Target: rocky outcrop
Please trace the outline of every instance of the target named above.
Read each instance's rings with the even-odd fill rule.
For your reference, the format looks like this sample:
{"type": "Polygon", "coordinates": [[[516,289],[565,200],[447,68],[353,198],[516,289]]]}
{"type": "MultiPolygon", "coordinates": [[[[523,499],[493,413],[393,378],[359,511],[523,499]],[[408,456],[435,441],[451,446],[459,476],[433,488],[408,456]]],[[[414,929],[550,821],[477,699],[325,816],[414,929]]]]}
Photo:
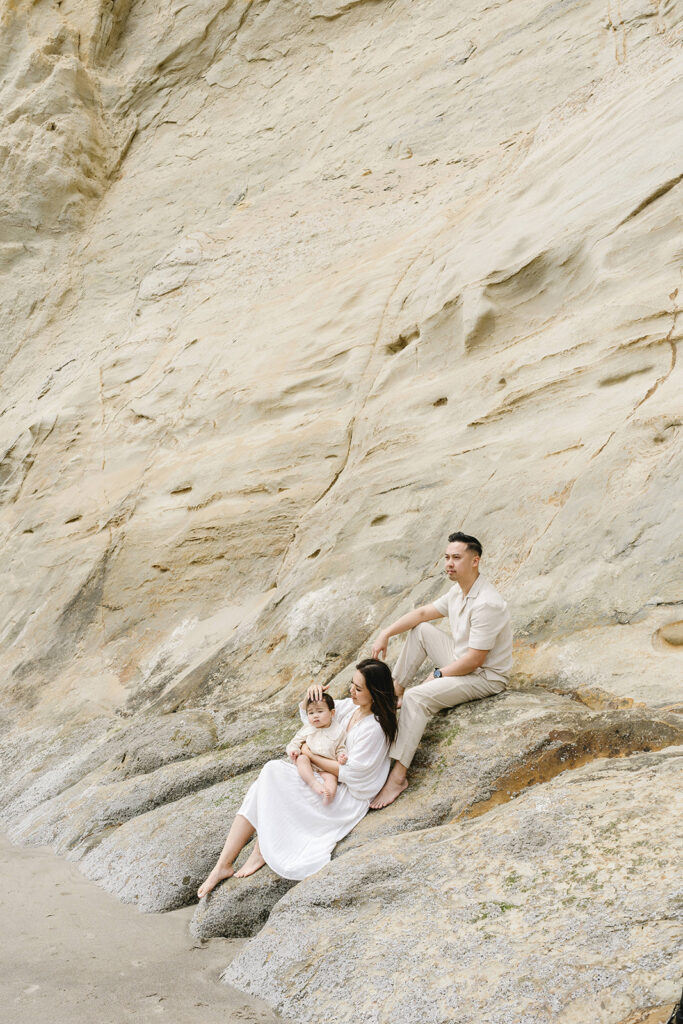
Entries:
{"type": "Polygon", "coordinates": [[[460,1021],[464,1024],[489,1019],[520,1024],[561,1019],[573,1024],[622,1020],[633,1006],[661,1005],[678,998],[682,930],[676,844],[672,842],[670,807],[680,787],[681,747],[665,752],[599,762],[561,776],[478,819],[385,839],[375,843],[371,859],[359,848],[299,885],[279,902],[268,923],[229,967],[225,979],[247,991],[262,995],[288,1019],[339,1023],[361,1019],[370,1022],[460,1021]]]}
{"type": "MultiPolygon", "coordinates": [[[[644,801],[650,764],[658,779],[674,769],[665,749],[680,741],[681,602],[675,526],[683,476],[680,465],[681,13],[674,3],[451,4],[402,0],[0,1],[0,818],[17,842],[50,843],[123,899],[164,910],[191,901],[232,813],[262,762],[280,754],[295,725],[295,703],[312,677],[341,692],[380,624],[445,589],[439,559],[446,532],[463,527],[482,537],[484,570],[508,597],[515,621],[516,651],[512,693],[472,708],[461,708],[433,722],[407,795],[382,814],[368,816],[337,851],[329,887],[356,873],[368,907],[374,899],[370,865],[376,850],[391,850],[381,900],[401,877],[400,832],[408,850],[432,835],[469,852],[538,800],[550,829],[549,794],[576,794],[575,820],[598,858],[598,827],[590,805],[599,778],[606,815],[626,823],[624,779],[635,780],[644,801]]],[[[633,914],[633,960],[621,942],[595,931],[633,970],[609,998],[573,966],[563,981],[545,959],[546,989],[576,982],[585,1017],[611,1022],[666,1003],[672,967],[667,950],[646,962],[650,919],[669,935],[662,908],[670,891],[646,849],[635,871],[654,902],[630,892],[619,913],[633,914]]],[[[197,935],[253,934],[279,899],[285,914],[308,908],[305,886],[286,887],[263,871],[252,882],[223,886],[197,911],[197,935]]],[[[350,952],[343,924],[340,973],[355,992],[360,972],[374,1007],[398,1012],[382,970],[350,952]]],[[[595,960],[592,897],[578,872],[571,955],[595,960]]],[[[533,882],[517,908],[530,934],[550,904],[539,851],[525,853],[533,882]]],[[[271,998],[294,1014],[295,992],[309,977],[284,940],[271,998]]],[[[555,1005],[516,967],[510,990],[531,1021],[551,1021],[555,1005]]],[[[311,989],[301,1016],[322,1013],[323,997],[311,989]]],[[[450,974],[456,992],[471,984],[456,958],[450,974]]],[[[468,948],[479,957],[477,923],[464,923],[468,948]]],[[[470,1012],[499,984],[495,968],[470,1012]]],[[[514,938],[511,964],[532,949],[514,938]]],[[[429,840],[435,880],[440,840],[429,840]]],[[[431,1015],[451,1012],[439,995],[431,1015]]]]}
{"type": "MultiPolygon", "coordinates": [[[[492,699],[463,706],[433,720],[414,763],[409,790],[389,808],[371,813],[335,848],[335,859],[361,847],[371,861],[379,839],[482,815],[533,786],[540,786],[559,774],[600,758],[630,755],[637,751],[649,751],[683,742],[683,723],[676,714],[653,715],[645,711],[591,713],[570,699],[541,692],[532,693],[506,693],[492,699]]],[[[283,892],[283,881],[265,870],[249,878],[228,881],[198,906],[192,925],[193,934],[204,939],[217,935],[252,935],[259,929],[283,892]]],[[[149,864],[151,879],[155,868],[149,864]]]]}

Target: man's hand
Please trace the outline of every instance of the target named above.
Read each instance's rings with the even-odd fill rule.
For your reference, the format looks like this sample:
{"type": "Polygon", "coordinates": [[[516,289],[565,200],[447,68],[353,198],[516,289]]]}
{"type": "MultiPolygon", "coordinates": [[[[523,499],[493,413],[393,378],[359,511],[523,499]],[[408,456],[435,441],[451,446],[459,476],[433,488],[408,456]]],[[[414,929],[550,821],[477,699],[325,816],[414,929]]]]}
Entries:
{"type": "Polygon", "coordinates": [[[386,656],[389,637],[382,631],[378,636],[373,645],[371,653],[372,658],[383,660],[386,656]]]}
{"type": "Polygon", "coordinates": [[[393,636],[398,635],[412,629],[421,623],[441,618],[443,614],[432,604],[421,606],[402,616],[380,632],[372,647],[372,658],[385,658],[389,639],[393,636]]]}
{"type": "Polygon", "coordinates": [[[345,765],[348,761],[348,757],[346,753],[342,752],[340,752],[337,758],[338,763],[341,765],[345,765]]]}

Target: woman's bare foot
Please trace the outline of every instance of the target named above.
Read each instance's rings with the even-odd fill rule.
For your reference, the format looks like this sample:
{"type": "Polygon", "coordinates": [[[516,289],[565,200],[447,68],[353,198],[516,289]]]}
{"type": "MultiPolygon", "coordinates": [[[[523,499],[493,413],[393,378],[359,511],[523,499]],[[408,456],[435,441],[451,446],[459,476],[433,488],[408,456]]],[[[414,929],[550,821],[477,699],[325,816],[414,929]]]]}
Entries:
{"type": "Polygon", "coordinates": [[[253,874],[265,865],[265,861],[261,853],[258,842],[256,842],[251,853],[240,870],[236,872],[235,877],[240,878],[248,877],[253,874]]]}
{"type": "Polygon", "coordinates": [[[232,876],[234,872],[232,865],[224,867],[217,864],[204,882],[197,891],[197,894],[200,899],[207,895],[222,881],[232,876]]]}
{"type": "Polygon", "coordinates": [[[386,807],[397,799],[408,787],[408,782],[406,777],[395,774],[393,769],[383,787],[374,799],[370,804],[370,808],[375,809],[380,809],[386,807]]]}

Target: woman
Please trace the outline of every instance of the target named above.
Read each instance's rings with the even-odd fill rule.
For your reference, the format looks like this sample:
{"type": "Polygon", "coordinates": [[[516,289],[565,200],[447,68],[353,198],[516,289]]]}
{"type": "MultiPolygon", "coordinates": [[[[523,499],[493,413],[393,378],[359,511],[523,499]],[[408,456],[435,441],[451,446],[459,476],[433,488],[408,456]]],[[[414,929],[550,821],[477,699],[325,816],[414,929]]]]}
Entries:
{"type": "MultiPolygon", "coordinates": [[[[346,725],[348,760],[345,765],[313,753],[304,744],[303,751],[318,768],[336,775],[340,781],[334,799],[326,806],[300,777],[293,762],[269,761],[248,791],[231,827],[222,852],[213,870],[197,892],[200,898],[206,896],[218,883],[234,874],[233,863],[255,831],[258,836],[254,849],[236,877],[250,876],[266,863],[281,877],[298,881],[317,871],[329,861],[333,848],[367,813],[370,801],[383,785],[390,767],[389,748],[397,733],[396,700],[391,673],[387,665],[375,659],[366,659],[358,664],[351,683],[349,699],[336,701],[336,719],[346,725]]],[[[307,698],[320,701],[324,688],[316,684],[308,689],[307,698]]],[[[303,702],[300,707],[301,720],[306,721],[303,702]]]]}

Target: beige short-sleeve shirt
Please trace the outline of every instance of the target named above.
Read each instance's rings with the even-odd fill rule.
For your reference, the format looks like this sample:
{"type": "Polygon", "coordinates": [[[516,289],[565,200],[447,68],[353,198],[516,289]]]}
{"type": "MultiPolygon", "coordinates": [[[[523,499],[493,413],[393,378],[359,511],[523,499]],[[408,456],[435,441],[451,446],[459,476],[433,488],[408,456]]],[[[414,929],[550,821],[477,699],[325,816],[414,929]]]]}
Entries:
{"type": "Polygon", "coordinates": [[[448,616],[456,650],[456,658],[463,656],[469,648],[488,651],[486,659],[478,672],[488,679],[507,682],[512,665],[512,630],[507,603],[493,585],[479,576],[465,597],[457,583],[445,594],[432,603],[442,615],[448,616]]]}
{"type": "Polygon", "coordinates": [[[286,750],[288,754],[294,750],[300,751],[302,744],[306,742],[311,752],[326,757],[334,759],[342,752],[346,753],[346,732],[343,724],[339,722],[335,718],[329,726],[322,728],[315,727],[307,721],[298,731],[287,746],[286,750]]]}

